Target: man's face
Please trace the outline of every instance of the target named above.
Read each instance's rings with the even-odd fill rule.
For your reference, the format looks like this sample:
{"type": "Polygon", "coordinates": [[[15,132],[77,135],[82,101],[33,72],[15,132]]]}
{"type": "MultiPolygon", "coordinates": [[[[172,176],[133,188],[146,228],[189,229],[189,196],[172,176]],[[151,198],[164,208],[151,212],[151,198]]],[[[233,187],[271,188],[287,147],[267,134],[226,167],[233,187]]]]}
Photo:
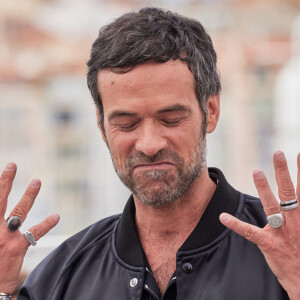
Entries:
{"type": "Polygon", "coordinates": [[[107,70],[100,71],[98,77],[98,87],[102,97],[104,112],[104,130],[103,137],[109,148],[116,172],[125,185],[133,192],[134,196],[144,203],[153,206],[161,206],[174,201],[181,197],[199,175],[205,164],[205,133],[201,132],[202,124],[202,114],[194,90],[194,83],[193,76],[186,64],[178,60],[164,63],[147,63],[138,66],[126,74],[117,74],[107,70]]]}

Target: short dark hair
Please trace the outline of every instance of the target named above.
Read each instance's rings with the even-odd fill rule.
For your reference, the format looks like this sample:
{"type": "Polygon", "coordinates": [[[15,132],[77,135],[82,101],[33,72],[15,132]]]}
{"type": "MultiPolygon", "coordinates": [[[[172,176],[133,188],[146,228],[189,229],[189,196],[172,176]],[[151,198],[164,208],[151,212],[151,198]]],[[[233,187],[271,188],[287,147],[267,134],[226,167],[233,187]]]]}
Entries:
{"type": "Polygon", "coordinates": [[[211,39],[199,21],[185,17],[175,13],[157,8],[143,8],[136,12],[132,12],[124,14],[109,24],[101,28],[98,37],[93,44],[90,58],[88,62],[87,83],[99,113],[100,118],[99,122],[103,130],[103,107],[100,93],[97,86],[97,77],[100,70],[108,69],[117,73],[124,73],[129,71],[138,65],[150,61],[161,63],[165,62],[171,59],[175,60],[179,59],[186,62],[194,77],[195,93],[200,105],[204,118],[206,127],[206,102],[210,95],[217,94],[221,88],[220,80],[216,65],[217,57],[211,39]]]}

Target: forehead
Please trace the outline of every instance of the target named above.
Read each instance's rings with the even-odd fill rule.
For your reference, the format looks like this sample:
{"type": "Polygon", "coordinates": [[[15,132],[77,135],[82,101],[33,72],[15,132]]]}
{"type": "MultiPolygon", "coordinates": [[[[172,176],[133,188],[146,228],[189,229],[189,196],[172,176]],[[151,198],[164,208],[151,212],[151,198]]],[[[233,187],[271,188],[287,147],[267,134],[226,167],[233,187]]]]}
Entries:
{"type": "Polygon", "coordinates": [[[98,89],[100,92],[105,113],[112,109],[116,109],[137,108],[142,105],[146,105],[150,109],[158,108],[160,106],[172,105],[174,103],[182,103],[186,105],[190,102],[197,101],[194,89],[194,79],[192,74],[185,63],[179,60],[171,60],[165,63],[147,63],[139,65],[129,72],[120,74],[107,70],[100,71],[98,75],[98,89]]]}

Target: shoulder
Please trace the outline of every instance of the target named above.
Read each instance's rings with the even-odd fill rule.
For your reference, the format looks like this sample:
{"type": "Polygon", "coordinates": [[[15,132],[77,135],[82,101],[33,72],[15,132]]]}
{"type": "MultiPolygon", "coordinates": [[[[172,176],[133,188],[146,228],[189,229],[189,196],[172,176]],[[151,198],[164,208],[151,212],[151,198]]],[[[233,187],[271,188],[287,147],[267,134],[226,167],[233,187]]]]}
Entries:
{"type": "Polygon", "coordinates": [[[56,255],[61,252],[68,255],[68,259],[64,262],[67,264],[74,256],[78,256],[80,253],[88,251],[92,246],[100,244],[104,242],[109,238],[110,238],[121,216],[122,215],[116,215],[101,220],[95,223],[74,235],[72,236],[64,242],[49,255],[51,257],[57,257],[56,255]]]}
{"type": "Polygon", "coordinates": [[[108,239],[115,229],[120,218],[121,218],[121,214],[115,215],[101,220],[84,229],[76,234],[72,236],[64,242],[53,252],[62,250],[67,250],[70,254],[74,252],[78,253],[82,251],[87,251],[91,247],[96,244],[98,244],[108,239]]]}
{"type": "Polygon", "coordinates": [[[77,256],[84,252],[88,251],[92,247],[100,244],[104,242],[109,238],[110,238],[121,216],[122,215],[116,215],[101,220],[95,223],[74,235],[72,236],[64,242],[49,255],[45,260],[49,260],[54,257],[57,259],[57,255],[63,252],[65,258],[62,260],[66,264],[72,260],[74,256],[77,256]]]}
{"type": "Polygon", "coordinates": [[[54,290],[57,285],[66,277],[78,259],[85,255],[93,255],[96,248],[97,253],[103,252],[110,240],[122,214],[112,216],[99,221],[72,236],[64,242],[47,256],[31,273],[25,283],[20,293],[19,299],[39,299],[34,295],[43,295],[43,291],[47,291],[48,294],[51,294],[51,290],[54,290]]]}
{"type": "Polygon", "coordinates": [[[240,193],[240,200],[241,198],[240,205],[240,212],[238,216],[237,217],[246,222],[255,225],[259,227],[264,227],[266,224],[266,216],[264,212],[262,204],[259,198],[246,194],[240,193]]]}

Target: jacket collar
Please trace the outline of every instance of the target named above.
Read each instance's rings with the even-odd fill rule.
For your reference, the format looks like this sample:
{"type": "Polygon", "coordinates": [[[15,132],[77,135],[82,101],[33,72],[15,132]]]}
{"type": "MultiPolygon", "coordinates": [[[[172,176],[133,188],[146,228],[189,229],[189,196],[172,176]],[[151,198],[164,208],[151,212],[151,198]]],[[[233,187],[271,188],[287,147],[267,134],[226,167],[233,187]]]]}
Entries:
{"type": "MultiPolygon", "coordinates": [[[[226,228],[219,222],[219,216],[223,211],[234,215],[237,209],[239,202],[239,192],[229,185],[221,171],[216,168],[209,168],[209,174],[211,178],[217,185],[215,192],[200,220],[195,228],[180,248],[179,251],[186,251],[196,249],[208,244],[218,237],[226,228]]],[[[142,248],[135,223],[135,207],[133,197],[131,195],[124,209],[123,214],[116,231],[116,249],[119,256],[123,261],[132,266],[141,267],[149,266],[146,256],[142,248]]]]}

